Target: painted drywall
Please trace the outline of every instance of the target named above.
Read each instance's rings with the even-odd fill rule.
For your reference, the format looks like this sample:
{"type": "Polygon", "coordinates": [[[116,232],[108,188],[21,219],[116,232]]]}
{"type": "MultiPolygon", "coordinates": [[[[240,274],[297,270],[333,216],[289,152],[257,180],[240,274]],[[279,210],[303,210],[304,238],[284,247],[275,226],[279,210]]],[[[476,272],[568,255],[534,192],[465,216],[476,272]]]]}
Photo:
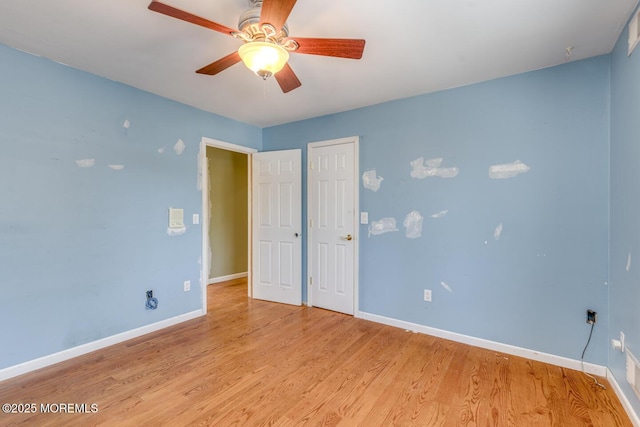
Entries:
{"type": "MultiPolygon", "coordinates": [[[[621,330],[625,333],[626,346],[636,357],[640,356],[640,268],[640,131],[638,124],[640,116],[640,46],[631,55],[627,57],[627,42],[628,32],[625,28],[611,55],[611,110],[610,219],[609,295],[610,315],[610,338],[618,339],[621,330]]],[[[607,346],[609,350],[609,366],[626,397],[632,404],[636,413],[640,415],[640,402],[626,381],[624,354],[607,346]]]]}
{"type": "Polygon", "coordinates": [[[200,286],[201,226],[191,224],[192,214],[201,214],[201,194],[197,187],[198,174],[197,159],[201,138],[205,136],[260,149],[261,129],[205,112],[111,81],[0,45],[0,180],[2,184],[0,210],[0,331],[2,338],[0,369],[202,308],[200,286]],[[169,207],[185,209],[185,232],[172,237],[167,232],[169,207]],[[145,310],[145,290],[152,289],[160,304],[156,310],[145,310]],[[192,281],[191,292],[183,292],[184,280],[192,281]]]}
{"type": "MultiPolygon", "coordinates": [[[[607,242],[608,202],[609,58],[604,56],[474,85],[265,129],[262,142],[265,150],[301,148],[306,163],[306,143],[356,135],[360,135],[360,174],[375,169],[376,175],[384,178],[376,192],[360,185],[360,209],[368,212],[370,222],[392,217],[400,231],[369,235],[367,225],[360,225],[360,311],[571,358],[579,359],[589,333],[584,311],[590,307],[600,314],[585,360],[596,364],[607,364],[607,242]],[[423,217],[420,237],[408,236],[402,223],[413,210],[423,217]],[[433,303],[423,301],[423,289],[432,289],[433,303]]],[[[303,190],[307,179],[303,173],[303,190]]]]}
{"type": "Polygon", "coordinates": [[[210,279],[247,272],[248,258],[248,155],[212,147],[207,147],[206,152],[208,161],[209,179],[210,219],[209,235],[211,251],[210,274],[210,279]]]}

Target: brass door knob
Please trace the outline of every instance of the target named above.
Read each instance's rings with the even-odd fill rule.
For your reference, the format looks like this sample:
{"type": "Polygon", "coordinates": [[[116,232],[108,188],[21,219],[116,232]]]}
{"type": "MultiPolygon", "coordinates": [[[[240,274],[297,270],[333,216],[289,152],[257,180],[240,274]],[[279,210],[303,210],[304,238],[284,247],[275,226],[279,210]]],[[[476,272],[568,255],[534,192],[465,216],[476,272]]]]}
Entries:
{"type": "Polygon", "coordinates": [[[346,235],[348,236],[341,238],[348,241],[351,241],[353,238],[351,234],[346,235]]]}

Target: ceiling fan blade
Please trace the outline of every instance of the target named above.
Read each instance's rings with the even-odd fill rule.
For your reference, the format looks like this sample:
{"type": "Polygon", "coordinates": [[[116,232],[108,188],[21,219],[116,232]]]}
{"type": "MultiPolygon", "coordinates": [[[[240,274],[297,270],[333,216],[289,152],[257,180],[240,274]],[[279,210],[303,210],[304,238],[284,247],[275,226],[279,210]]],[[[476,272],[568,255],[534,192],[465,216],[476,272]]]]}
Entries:
{"type": "Polygon", "coordinates": [[[267,24],[273,25],[276,29],[276,31],[280,31],[287,19],[297,0],[263,0],[260,20],[260,25],[267,24]]]}
{"type": "Polygon", "coordinates": [[[241,61],[241,59],[237,51],[236,51],[196,71],[196,73],[210,75],[215,75],[226,69],[231,66],[241,61]]]}
{"type": "Polygon", "coordinates": [[[291,53],[298,53],[337,57],[353,59],[361,59],[366,41],[362,39],[342,39],[320,38],[289,38],[298,42],[299,48],[291,53]]]}
{"type": "Polygon", "coordinates": [[[282,70],[275,74],[275,77],[283,92],[287,93],[301,86],[301,83],[292,69],[287,62],[282,70]]]}
{"type": "Polygon", "coordinates": [[[195,24],[203,27],[229,35],[236,30],[217,23],[216,23],[182,10],[173,7],[157,1],[153,1],[149,4],[148,9],[171,17],[195,24]]]}

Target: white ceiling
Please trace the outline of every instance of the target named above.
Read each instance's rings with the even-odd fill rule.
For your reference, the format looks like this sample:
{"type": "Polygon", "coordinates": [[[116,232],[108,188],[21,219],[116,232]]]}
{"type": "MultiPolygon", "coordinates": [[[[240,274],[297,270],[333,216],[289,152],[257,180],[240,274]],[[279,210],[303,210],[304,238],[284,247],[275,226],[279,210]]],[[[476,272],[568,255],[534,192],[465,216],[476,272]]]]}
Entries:
{"type": "MultiPolygon", "coordinates": [[[[610,52],[639,0],[323,0],[298,0],[288,20],[290,36],[306,37],[365,38],[367,43],[361,61],[297,54],[291,54],[290,63],[302,83],[301,87],[284,95],[273,78],[264,82],[239,63],[215,76],[198,75],[194,71],[237,49],[242,42],[228,36],[147,10],[150,0],[0,0],[0,42],[26,51],[208,111],[257,126],[264,127],[337,112],[551,66],[566,62],[566,48],[572,46],[571,61],[610,52]]],[[[237,27],[238,16],[248,7],[248,0],[161,0],[168,4],[233,28],[237,27]]]]}

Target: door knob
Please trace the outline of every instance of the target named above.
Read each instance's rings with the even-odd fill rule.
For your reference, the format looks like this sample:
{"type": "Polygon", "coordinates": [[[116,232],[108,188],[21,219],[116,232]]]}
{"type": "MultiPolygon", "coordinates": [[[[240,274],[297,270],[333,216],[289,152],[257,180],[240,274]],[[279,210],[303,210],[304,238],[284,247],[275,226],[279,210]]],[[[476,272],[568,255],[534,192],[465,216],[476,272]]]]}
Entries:
{"type": "Polygon", "coordinates": [[[300,237],[301,233],[295,233],[295,235],[294,233],[295,237],[300,237]]]}
{"type": "Polygon", "coordinates": [[[349,234],[345,237],[342,237],[343,240],[351,241],[353,238],[351,234],[349,234]]]}

